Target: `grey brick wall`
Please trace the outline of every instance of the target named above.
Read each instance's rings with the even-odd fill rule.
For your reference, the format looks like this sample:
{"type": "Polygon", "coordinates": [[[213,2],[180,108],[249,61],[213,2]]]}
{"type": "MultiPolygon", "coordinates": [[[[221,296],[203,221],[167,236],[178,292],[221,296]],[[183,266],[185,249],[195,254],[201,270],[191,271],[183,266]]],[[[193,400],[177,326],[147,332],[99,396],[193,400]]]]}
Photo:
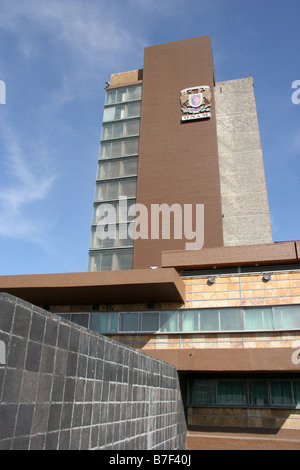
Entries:
{"type": "Polygon", "coordinates": [[[79,450],[94,449],[117,450],[166,450],[185,449],[186,427],[177,373],[174,367],[65,320],[5,293],[0,293],[0,340],[6,349],[6,364],[0,367],[0,449],[62,450],[69,449],[79,450]]]}

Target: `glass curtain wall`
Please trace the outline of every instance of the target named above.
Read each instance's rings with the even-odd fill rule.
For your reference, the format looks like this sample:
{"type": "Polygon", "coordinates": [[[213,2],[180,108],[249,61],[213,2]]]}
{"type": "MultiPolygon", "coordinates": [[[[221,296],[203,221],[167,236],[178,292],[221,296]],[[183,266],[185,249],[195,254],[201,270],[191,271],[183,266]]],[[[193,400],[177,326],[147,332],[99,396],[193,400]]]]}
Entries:
{"type": "Polygon", "coordinates": [[[106,95],[101,137],[92,222],[90,242],[88,271],[119,270],[132,269],[133,257],[133,241],[129,235],[128,227],[134,220],[134,215],[128,215],[129,208],[136,202],[136,192],[138,161],[142,86],[138,84],[114,89],[108,89],[106,95]],[[126,199],[126,213],[124,216],[124,205],[121,218],[121,201],[126,199]]]}

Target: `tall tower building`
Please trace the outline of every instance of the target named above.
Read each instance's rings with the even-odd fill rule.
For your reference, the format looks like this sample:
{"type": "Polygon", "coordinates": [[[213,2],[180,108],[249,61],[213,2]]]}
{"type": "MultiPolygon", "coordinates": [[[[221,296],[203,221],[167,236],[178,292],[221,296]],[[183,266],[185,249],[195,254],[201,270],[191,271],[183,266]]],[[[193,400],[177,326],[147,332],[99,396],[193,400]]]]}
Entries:
{"type": "MultiPolygon", "coordinates": [[[[209,36],[145,48],[143,69],[112,75],[106,93],[97,176],[89,257],[89,272],[0,277],[0,335],[3,340],[12,342],[7,349],[10,368],[4,375],[3,397],[16,388],[14,408],[19,409],[19,397],[28,396],[27,382],[23,379],[21,392],[12,382],[17,375],[36,374],[36,385],[58,380],[69,390],[59,401],[58,408],[85,406],[79,391],[82,383],[96,384],[101,393],[88,394],[88,407],[96,417],[101,403],[101,419],[86,423],[84,436],[93,448],[105,449],[178,450],[178,433],[183,449],[185,432],[187,450],[300,449],[300,348],[300,240],[273,243],[252,77],[216,82],[209,36]],[[175,365],[180,385],[180,397],[166,395],[169,384],[175,383],[165,363],[175,365]],[[159,359],[159,372],[152,377],[144,368],[146,355],[159,359]],[[24,360],[19,361],[12,345],[27,345],[24,360]],[[105,347],[97,348],[98,334],[107,336],[105,347]],[[32,303],[53,312],[46,318],[41,310],[32,309],[32,303]],[[117,341],[131,348],[120,356],[117,341]],[[185,421],[176,418],[178,407],[185,409],[185,421]],[[114,404],[105,400],[104,389],[115,397],[114,404]],[[84,328],[74,333],[71,321],[84,328]],[[132,348],[143,354],[134,360],[132,348]],[[53,313],[64,319],[59,327],[53,313]],[[152,393],[145,393],[145,383],[151,386],[152,393]],[[29,303],[10,298],[6,294],[19,297],[29,303]],[[87,340],[87,328],[94,332],[87,340]],[[160,412],[167,406],[170,415],[160,412]]],[[[68,420],[64,419],[56,433],[48,426],[50,437],[40,433],[29,438],[27,427],[17,440],[27,447],[35,443],[56,445],[52,435],[57,435],[57,446],[82,446],[77,419],[70,429],[63,428],[68,420]]],[[[16,426],[7,426],[3,448],[14,448],[16,426]]],[[[44,407],[49,408],[49,393],[38,393],[35,386],[33,397],[45,395],[44,407]]]]}
{"type": "Polygon", "coordinates": [[[205,36],[145,48],[143,69],[112,75],[106,93],[97,176],[89,257],[89,271],[133,269],[161,266],[162,252],[194,249],[184,224],[190,216],[190,232],[195,236],[195,249],[272,243],[271,227],[261,147],[252,78],[216,82],[210,39],[205,36]],[[175,233],[175,217],[180,217],[181,234],[175,233]],[[164,232],[163,217],[169,218],[170,231],[164,232]],[[201,209],[201,226],[197,222],[197,204],[201,209]],[[140,227],[139,210],[142,206],[144,227],[140,227]],[[135,215],[137,235],[133,236],[135,215]],[[201,242],[201,246],[196,241],[197,236],[201,242]],[[187,207],[191,211],[187,216],[187,207]]]}

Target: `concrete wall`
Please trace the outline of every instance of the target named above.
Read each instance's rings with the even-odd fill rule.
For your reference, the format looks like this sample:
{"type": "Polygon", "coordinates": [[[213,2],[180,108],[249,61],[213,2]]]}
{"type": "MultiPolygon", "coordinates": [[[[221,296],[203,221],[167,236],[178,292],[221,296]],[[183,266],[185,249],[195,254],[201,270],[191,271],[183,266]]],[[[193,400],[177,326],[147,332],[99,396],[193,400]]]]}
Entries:
{"type": "Polygon", "coordinates": [[[42,449],[46,450],[69,449],[142,450],[146,449],[169,450],[185,448],[186,427],[176,369],[169,365],[60,318],[10,295],[1,293],[0,298],[0,340],[6,344],[6,365],[0,368],[0,449],[42,449]]]}
{"type": "Polygon", "coordinates": [[[254,93],[252,76],[248,78],[219,82],[215,86],[215,97],[217,132],[222,205],[224,246],[245,245],[272,243],[272,235],[261,144],[254,93]]]}

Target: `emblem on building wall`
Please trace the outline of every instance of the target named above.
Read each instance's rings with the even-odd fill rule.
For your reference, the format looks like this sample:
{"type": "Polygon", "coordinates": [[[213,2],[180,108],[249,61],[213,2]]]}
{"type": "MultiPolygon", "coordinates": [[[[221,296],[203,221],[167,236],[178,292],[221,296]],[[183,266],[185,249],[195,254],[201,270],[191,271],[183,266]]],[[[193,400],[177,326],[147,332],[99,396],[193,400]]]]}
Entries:
{"type": "Polygon", "coordinates": [[[181,119],[183,121],[199,119],[207,119],[211,117],[211,113],[210,112],[212,103],[211,102],[211,91],[209,86],[195,86],[197,87],[188,88],[180,91],[180,101],[182,113],[183,115],[181,119]]]}

